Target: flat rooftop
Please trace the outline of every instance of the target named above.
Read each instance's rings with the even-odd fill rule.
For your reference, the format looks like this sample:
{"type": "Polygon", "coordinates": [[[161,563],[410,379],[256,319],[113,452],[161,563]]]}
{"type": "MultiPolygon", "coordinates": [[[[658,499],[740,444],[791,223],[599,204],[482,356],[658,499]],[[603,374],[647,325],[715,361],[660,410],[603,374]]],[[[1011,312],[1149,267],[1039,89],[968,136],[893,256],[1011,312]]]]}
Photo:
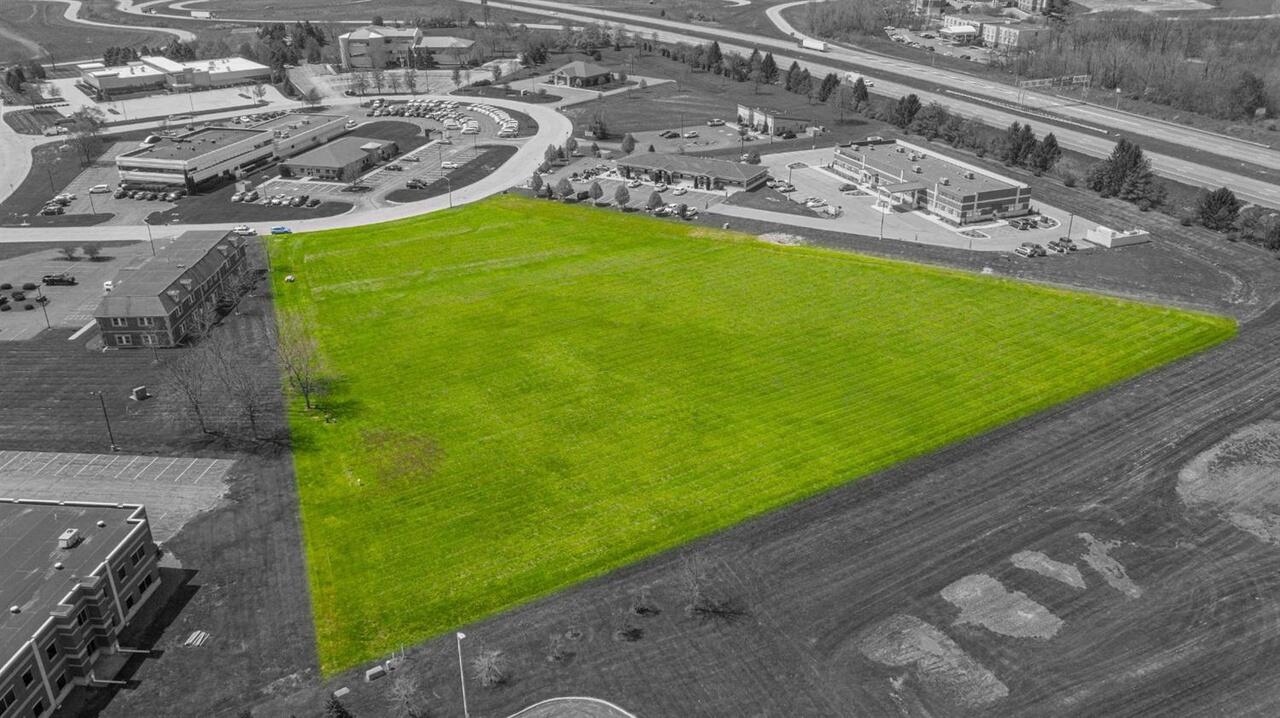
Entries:
{"type": "Polygon", "coordinates": [[[849,160],[857,167],[864,158],[868,169],[878,172],[887,184],[893,184],[916,181],[925,182],[931,187],[943,178],[949,179],[948,193],[964,195],[1025,187],[1025,184],[990,173],[978,167],[945,157],[930,149],[899,141],[893,142],[877,142],[857,143],[850,147],[837,149],[837,154],[849,160]],[[972,173],[972,179],[965,177],[966,172],[972,173]],[[922,170],[918,173],[913,170],[916,165],[922,170]]]}
{"type": "Polygon", "coordinates": [[[289,113],[282,116],[274,118],[252,125],[249,129],[254,130],[272,130],[292,125],[299,124],[299,130],[315,127],[329,122],[338,121],[346,122],[347,116],[308,113],[289,113]]]}
{"type": "Polygon", "coordinates": [[[80,578],[90,575],[128,536],[137,523],[128,521],[140,507],[131,505],[119,507],[79,504],[59,505],[55,502],[31,502],[15,503],[10,499],[0,499],[0,665],[8,661],[33,634],[78,582],[80,578]],[[82,541],[72,549],[59,549],[58,538],[64,531],[73,528],[79,531],[82,541]],[[17,605],[21,610],[18,614],[10,613],[9,607],[17,605]],[[97,524],[100,520],[106,524],[100,528],[97,524]],[[53,568],[60,561],[62,569],[53,568]]]}
{"type": "Polygon", "coordinates": [[[163,138],[157,143],[145,148],[141,148],[124,153],[120,157],[144,158],[162,160],[189,160],[229,144],[257,135],[264,135],[264,130],[226,127],[207,127],[172,138],[163,138]]]}

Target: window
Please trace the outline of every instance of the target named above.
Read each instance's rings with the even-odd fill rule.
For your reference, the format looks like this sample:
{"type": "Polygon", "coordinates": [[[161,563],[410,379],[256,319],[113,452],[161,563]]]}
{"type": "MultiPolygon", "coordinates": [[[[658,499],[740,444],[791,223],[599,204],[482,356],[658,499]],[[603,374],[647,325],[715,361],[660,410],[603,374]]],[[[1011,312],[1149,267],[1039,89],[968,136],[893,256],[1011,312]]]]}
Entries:
{"type": "Polygon", "coordinates": [[[43,700],[37,700],[32,709],[32,715],[37,718],[45,713],[45,706],[43,700]]]}
{"type": "Polygon", "coordinates": [[[65,687],[68,682],[65,673],[58,676],[55,682],[58,690],[61,691],[65,687]]]}
{"type": "Polygon", "coordinates": [[[140,588],[140,592],[145,592],[151,585],[155,580],[152,575],[147,575],[139,584],[140,588]]]}
{"type": "Polygon", "coordinates": [[[56,643],[51,643],[46,649],[46,654],[49,659],[53,659],[57,657],[58,653],[58,649],[56,643]]]}
{"type": "Polygon", "coordinates": [[[155,317],[138,317],[137,320],[139,326],[146,327],[155,326],[155,317]]]}
{"type": "Polygon", "coordinates": [[[16,696],[13,690],[11,689],[2,696],[0,696],[0,713],[16,703],[16,696]]]}
{"type": "Polygon", "coordinates": [[[156,344],[156,335],[152,334],[142,334],[141,337],[143,345],[147,345],[151,346],[156,344]]]}
{"type": "Polygon", "coordinates": [[[111,317],[111,327],[123,327],[127,326],[127,318],[121,317],[111,317]]]}
{"type": "Polygon", "coordinates": [[[34,679],[33,675],[30,669],[28,669],[22,674],[22,679],[24,687],[30,686],[34,679]]]}
{"type": "Polygon", "coordinates": [[[131,609],[136,602],[136,600],[132,592],[127,597],[125,603],[127,609],[131,609]]]}
{"type": "Polygon", "coordinates": [[[83,625],[88,621],[88,616],[87,609],[81,609],[78,613],[76,619],[77,625],[83,625]]]}
{"type": "Polygon", "coordinates": [[[91,661],[97,654],[99,650],[99,647],[96,642],[90,644],[88,656],[91,661]]]}
{"type": "Polygon", "coordinates": [[[132,337],[129,335],[116,335],[116,344],[121,346],[125,346],[132,345],[132,337]]]}
{"type": "Polygon", "coordinates": [[[146,548],[145,546],[140,546],[130,554],[130,558],[132,565],[136,566],[145,554],[146,548]]]}

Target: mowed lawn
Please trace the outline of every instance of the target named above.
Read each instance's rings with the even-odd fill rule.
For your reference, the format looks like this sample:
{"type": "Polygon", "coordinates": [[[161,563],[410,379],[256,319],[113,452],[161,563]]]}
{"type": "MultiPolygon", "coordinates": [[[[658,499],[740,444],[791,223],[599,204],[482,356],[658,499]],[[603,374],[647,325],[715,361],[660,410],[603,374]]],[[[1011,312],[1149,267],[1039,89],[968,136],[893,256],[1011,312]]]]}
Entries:
{"type": "Polygon", "coordinates": [[[294,407],[295,455],[322,669],[327,674],[443,632],[1129,376],[1233,336],[1235,324],[1227,319],[855,255],[770,245],[741,235],[609,211],[506,197],[397,223],[271,239],[278,311],[305,315],[338,382],[327,402],[336,419],[327,423],[294,407]]]}

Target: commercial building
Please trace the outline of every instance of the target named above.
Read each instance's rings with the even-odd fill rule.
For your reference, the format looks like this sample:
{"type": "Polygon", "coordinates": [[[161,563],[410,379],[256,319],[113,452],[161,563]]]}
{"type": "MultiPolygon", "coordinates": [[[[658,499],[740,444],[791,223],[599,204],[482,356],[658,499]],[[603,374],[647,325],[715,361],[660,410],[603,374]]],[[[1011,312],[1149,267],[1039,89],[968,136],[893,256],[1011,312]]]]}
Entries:
{"type": "Polygon", "coordinates": [[[938,34],[944,38],[960,44],[970,44],[978,41],[981,37],[981,31],[979,27],[971,24],[957,24],[953,25],[947,25],[939,29],[938,34]]]}
{"type": "Polygon", "coordinates": [[[114,678],[132,653],[119,645],[118,636],[132,622],[160,585],[156,549],[143,506],[0,499],[0,690],[0,716],[6,718],[51,716],[75,685],[103,685],[114,678]]]}
{"type": "Polygon", "coordinates": [[[99,62],[81,64],[77,66],[81,74],[81,85],[102,99],[111,95],[148,90],[188,91],[270,81],[270,67],[236,56],[215,59],[179,62],[160,56],[145,56],[136,61],[122,66],[108,67],[99,62]]]}
{"type": "Polygon", "coordinates": [[[1017,5],[1018,9],[1026,13],[1039,14],[1045,11],[1047,4],[1046,0],[1017,0],[1017,5]]]}
{"type": "Polygon", "coordinates": [[[272,160],[290,156],[322,144],[344,133],[346,118],[338,115],[288,114],[251,127],[206,127],[173,137],[161,137],[158,141],[121,154],[114,160],[123,186],[182,186],[192,190],[203,184],[225,179],[236,179],[272,160]]]}
{"type": "Polygon", "coordinates": [[[204,230],[185,232],[152,256],[121,270],[94,312],[94,316],[101,333],[104,346],[123,348],[176,346],[193,333],[201,330],[211,323],[220,305],[233,304],[238,297],[238,284],[246,269],[244,239],[230,232],[204,230]]]}
{"type": "Polygon", "coordinates": [[[398,28],[378,25],[369,25],[338,36],[341,62],[344,68],[354,70],[410,66],[415,47],[422,36],[421,30],[415,26],[398,28]]]}
{"type": "Polygon", "coordinates": [[[984,45],[999,50],[1012,50],[1029,48],[1039,43],[1042,38],[1048,36],[1048,28],[1040,25],[1020,24],[1008,24],[990,23],[982,25],[982,37],[984,45]]]}
{"type": "Polygon", "coordinates": [[[348,136],[311,150],[281,164],[282,176],[302,176],[335,181],[349,182],[382,161],[387,161],[399,153],[395,141],[373,139],[355,136],[348,136]]]}
{"type": "Polygon", "coordinates": [[[573,61],[555,70],[551,74],[552,85],[580,88],[592,87],[609,83],[613,78],[612,70],[593,63],[582,61],[573,61]]]}
{"type": "Polygon", "coordinates": [[[758,131],[774,135],[782,134],[787,132],[800,133],[813,124],[812,118],[789,114],[773,108],[756,107],[739,104],[737,108],[737,121],[739,125],[746,126],[758,131]]]}
{"type": "Polygon", "coordinates": [[[971,165],[941,156],[930,150],[899,140],[869,140],[836,150],[830,169],[836,174],[862,186],[877,197],[877,205],[883,209],[904,211],[923,210],[951,224],[961,225],[1029,214],[1031,194],[1028,185],[971,165]]]}
{"type": "Polygon", "coordinates": [[[437,36],[423,35],[415,42],[415,51],[423,60],[429,54],[434,65],[443,66],[455,66],[467,64],[478,59],[475,53],[475,42],[471,39],[448,36],[437,36]]]}
{"type": "Polygon", "coordinates": [[[722,190],[730,187],[748,190],[754,189],[764,184],[768,178],[767,167],[716,159],[683,155],[641,152],[627,156],[617,161],[618,170],[626,179],[637,178],[670,184],[683,181],[691,182],[695,189],[722,190]]]}

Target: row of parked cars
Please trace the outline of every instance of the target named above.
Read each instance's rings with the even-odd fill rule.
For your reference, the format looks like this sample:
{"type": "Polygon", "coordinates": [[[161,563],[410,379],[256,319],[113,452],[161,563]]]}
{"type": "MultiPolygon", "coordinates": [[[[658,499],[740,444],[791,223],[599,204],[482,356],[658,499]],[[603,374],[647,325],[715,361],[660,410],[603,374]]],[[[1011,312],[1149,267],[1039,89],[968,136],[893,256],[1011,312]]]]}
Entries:
{"type": "Polygon", "coordinates": [[[72,193],[61,193],[50,199],[44,204],[39,212],[40,215],[45,216],[60,215],[65,212],[65,207],[71,203],[77,196],[72,193]]]}
{"type": "Polygon", "coordinates": [[[1047,256],[1048,251],[1061,254],[1073,251],[1077,251],[1078,247],[1072,239],[1065,237],[1061,237],[1048,243],[1048,249],[1038,243],[1028,242],[1021,243],[1014,251],[1017,255],[1030,258],[1047,256]]]}
{"type": "Polygon", "coordinates": [[[288,111],[280,110],[253,114],[234,118],[230,121],[235,124],[244,124],[251,125],[286,115],[288,111]]]}
{"type": "Polygon", "coordinates": [[[235,203],[260,203],[267,206],[282,206],[315,208],[321,204],[321,200],[312,198],[308,194],[292,195],[280,194],[264,197],[256,190],[233,193],[230,199],[235,203]]]}
{"type": "MultiPolygon", "coordinates": [[[[471,111],[488,117],[499,126],[498,137],[515,137],[519,131],[519,122],[503,109],[484,104],[476,104],[465,107],[471,111]]],[[[471,133],[464,127],[461,134],[478,134],[478,125],[472,125],[476,129],[471,133]]]]}
{"type": "Polygon", "coordinates": [[[176,189],[155,191],[138,189],[134,190],[130,190],[123,188],[119,188],[113,193],[113,197],[117,199],[129,199],[149,201],[154,201],[158,200],[172,202],[186,196],[187,193],[185,189],[176,189]]]}

